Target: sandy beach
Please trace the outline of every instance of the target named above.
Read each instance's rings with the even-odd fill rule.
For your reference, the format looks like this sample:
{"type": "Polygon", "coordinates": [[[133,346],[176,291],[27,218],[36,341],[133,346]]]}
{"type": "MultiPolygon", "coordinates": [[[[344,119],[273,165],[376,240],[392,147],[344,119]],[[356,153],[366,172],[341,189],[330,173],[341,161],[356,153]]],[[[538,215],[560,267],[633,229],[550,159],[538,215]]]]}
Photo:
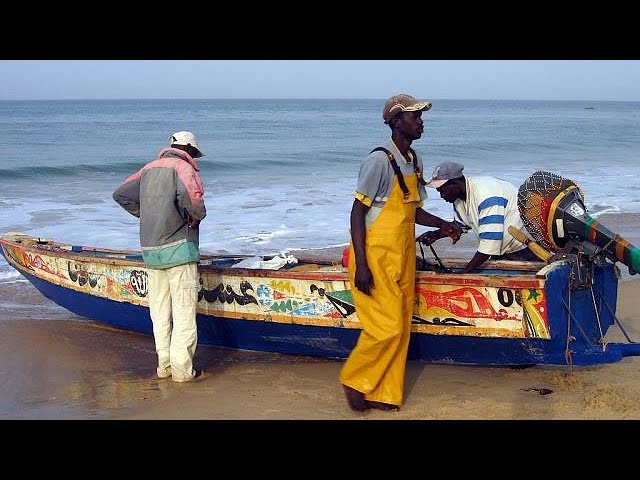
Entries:
{"type": "MultiPolygon", "coordinates": [[[[155,357],[153,337],[111,329],[69,313],[44,297],[27,281],[3,285],[0,294],[7,308],[0,312],[0,374],[3,386],[0,396],[0,419],[96,419],[325,420],[432,420],[471,420],[640,419],[640,357],[628,357],[617,363],[588,367],[558,367],[538,366],[517,371],[509,368],[408,363],[405,404],[399,412],[370,411],[364,414],[353,413],[346,404],[338,378],[343,361],[231,350],[199,346],[194,361],[206,370],[206,378],[197,382],[181,384],[155,378],[155,357]],[[539,389],[547,389],[553,392],[542,396],[539,389]]],[[[640,341],[640,279],[627,273],[619,284],[617,316],[633,340],[640,341]]],[[[613,325],[607,336],[608,341],[625,341],[619,329],[613,325]]],[[[619,226],[635,225],[637,216],[617,217],[619,226]]],[[[625,234],[636,245],[638,239],[625,234]]]]}
{"type": "MultiPolygon", "coordinates": [[[[400,412],[371,411],[365,414],[354,414],[346,405],[338,379],[341,361],[302,357],[235,351],[209,347],[198,347],[196,362],[207,370],[207,376],[201,381],[185,384],[155,378],[155,354],[152,337],[107,328],[59,309],[55,318],[12,319],[4,317],[0,322],[0,371],[3,387],[0,397],[0,419],[280,419],[337,420],[484,419],[640,419],[640,358],[632,357],[613,364],[575,368],[538,366],[522,370],[508,368],[422,364],[410,360],[407,371],[406,402],[400,412]],[[554,391],[542,396],[534,390],[544,388],[554,391]]],[[[640,340],[640,280],[620,282],[618,316],[633,339],[640,340]]],[[[28,284],[22,284],[16,293],[16,301],[30,301],[33,316],[51,315],[51,307],[43,308],[49,302],[28,284]]]]}

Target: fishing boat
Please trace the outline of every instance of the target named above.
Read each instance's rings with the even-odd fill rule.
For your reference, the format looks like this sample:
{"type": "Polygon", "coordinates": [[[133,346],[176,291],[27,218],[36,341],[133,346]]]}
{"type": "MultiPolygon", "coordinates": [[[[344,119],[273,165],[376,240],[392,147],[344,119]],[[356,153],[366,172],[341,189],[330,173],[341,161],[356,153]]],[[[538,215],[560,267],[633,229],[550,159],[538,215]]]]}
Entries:
{"type": "MultiPolygon", "coordinates": [[[[604,337],[610,326],[614,325],[619,271],[614,264],[592,265],[582,280],[575,265],[569,258],[549,263],[496,261],[487,263],[484,270],[471,274],[454,273],[466,264],[465,259],[442,260],[446,272],[436,263],[425,262],[416,277],[416,299],[409,358],[427,362],[496,365],[530,365],[537,364],[582,365],[612,362],[640,353],[640,345],[635,343],[604,343],[604,337]]],[[[338,261],[297,258],[298,262],[276,270],[272,269],[233,267],[247,257],[203,255],[199,265],[200,283],[197,311],[198,339],[200,344],[240,349],[340,358],[346,358],[355,344],[360,328],[352,297],[346,269],[338,261]]],[[[45,296],[73,313],[117,328],[152,334],[147,297],[147,273],[139,252],[115,250],[62,243],[47,239],[10,233],[0,236],[3,257],[45,296]]]]}
{"type": "MultiPolygon", "coordinates": [[[[638,271],[638,250],[594,221],[583,211],[582,216],[568,205],[583,202],[580,196],[566,195],[549,207],[541,195],[536,208],[546,208],[550,216],[564,220],[563,243],[558,236],[559,222],[551,222],[546,234],[526,242],[548,253],[536,262],[489,260],[476,273],[458,273],[468,262],[464,259],[417,258],[416,297],[408,359],[437,363],[523,366],[528,365],[590,365],[615,362],[625,357],[640,355],[640,344],[631,340],[616,316],[617,293],[620,276],[619,262],[638,271]],[[627,342],[606,342],[605,335],[614,324],[624,333],[627,342]]],[[[311,250],[287,256],[203,255],[199,263],[200,282],[197,308],[198,344],[238,349],[337,358],[346,358],[356,343],[361,327],[354,304],[347,269],[340,258],[324,257],[311,250]]],[[[0,248],[8,263],[19,272],[46,297],[75,314],[121,329],[152,334],[147,295],[147,273],[139,251],[119,250],[72,244],[10,232],[0,235],[0,248]]],[[[535,225],[528,225],[528,232],[535,231],[535,225]]],[[[534,215],[538,222],[546,215],[534,215]]]]}

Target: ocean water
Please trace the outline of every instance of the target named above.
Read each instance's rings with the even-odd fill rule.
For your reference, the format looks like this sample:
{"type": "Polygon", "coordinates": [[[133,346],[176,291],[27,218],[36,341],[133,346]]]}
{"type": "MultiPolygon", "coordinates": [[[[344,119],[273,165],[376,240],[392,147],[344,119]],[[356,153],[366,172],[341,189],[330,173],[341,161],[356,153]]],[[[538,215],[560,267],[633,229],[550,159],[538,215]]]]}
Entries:
{"type": "MultiPolygon", "coordinates": [[[[168,145],[168,135],[179,130],[191,130],[197,135],[205,156],[199,160],[208,215],[201,225],[201,249],[204,253],[273,254],[286,251],[348,244],[349,215],[360,163],[372,148],[383,144],[391,133],[380,117],[384,99],[370,100],[157,100],[85,101],[0,101],[0,148],[4,157],[0,170],[0,232],[16,231],[75,244],[138,249],[138,221],[113,201],[111,195],[118,184],[168,145]]],[[[465,175],[493,175],[519,185],[535,170],[548,170],[573,180],[583,189],[590,215],[640,212],[640,102],[433,100],[433,108],[424,114],[425,134],[412,145],[424,158],[426,176],[439,161],[452,160],[465,164],[465,175]]],[[[425,208],[440,216],[451,219],[451,207],[434,190],[425,208]]],[[[14,281],[21,277],[0,258],[0,281],[14,281]]]]}

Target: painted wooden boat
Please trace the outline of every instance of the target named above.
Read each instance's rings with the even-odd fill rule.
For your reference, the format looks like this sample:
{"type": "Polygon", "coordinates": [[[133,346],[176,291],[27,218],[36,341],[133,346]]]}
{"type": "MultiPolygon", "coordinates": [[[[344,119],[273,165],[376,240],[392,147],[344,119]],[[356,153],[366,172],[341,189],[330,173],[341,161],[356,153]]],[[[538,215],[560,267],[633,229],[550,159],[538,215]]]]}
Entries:
{"type": "MultiPolygon", "coordinates": [[[[409,358],[427,362],[496,365],[588,365],[613,362],[640,353],[640,344],[630,341],[626,343],[606,343],[605,334],[616,323],[625,332],[615,316],[619,270],[614,263],[601,261],[585,264],[568,255],[551,263],[495,261],[485,262],[485,269],[473,274],[455,274],[467,260],[448,259],[442,263],[454,273],[444,272],[437,263],[423,262],[416,276],[416,299],[409,358]]],[[[303,254],[297,256],[298,263],[278,270],[233,267],[246,256],[203,255],[199,266],[200,286],[197,312],[198,340],[201,345],[315,356],[346,358],[355,344],[360,330],[346,270],[337,259],[304,258],[303,254]]],[[[15,233],[0,236],[3,257],[45,296],[73,313],[117,328],[152,334],[147,301],[147,274],[139,252],[73,245],[15,233]]]]}

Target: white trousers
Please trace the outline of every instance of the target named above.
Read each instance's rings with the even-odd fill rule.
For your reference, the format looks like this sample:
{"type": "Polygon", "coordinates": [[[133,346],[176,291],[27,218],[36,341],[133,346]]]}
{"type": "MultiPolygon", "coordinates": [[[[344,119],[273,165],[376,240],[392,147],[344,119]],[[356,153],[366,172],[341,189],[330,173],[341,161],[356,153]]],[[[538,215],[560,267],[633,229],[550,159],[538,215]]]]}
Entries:
{"type": "Polygon", "coordinates": [[[165,269],[147,269],[149,281],[148,285],[149,305],[158,360],[157,374],[161,378],[168,378],[170,374],[173,380],[179,382],[191,381],[194,377],[193,359],[197,342],[196,309],[199,281],[199,274],[197,268],[197,263],[194,262],[165,269]]]}

